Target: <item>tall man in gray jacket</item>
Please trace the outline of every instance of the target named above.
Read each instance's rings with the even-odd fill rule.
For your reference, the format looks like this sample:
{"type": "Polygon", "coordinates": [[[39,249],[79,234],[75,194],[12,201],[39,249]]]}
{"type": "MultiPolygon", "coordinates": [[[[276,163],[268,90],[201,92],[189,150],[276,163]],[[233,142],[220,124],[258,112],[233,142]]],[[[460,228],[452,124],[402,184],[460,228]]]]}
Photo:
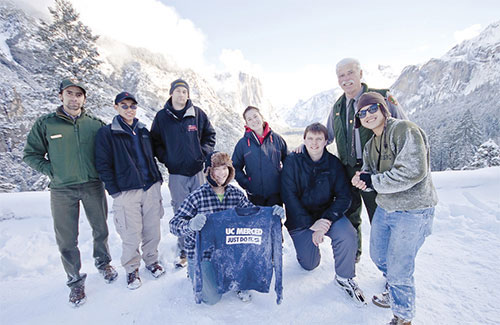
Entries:
{"type": "Polygon", "coordinates": [[[431,232],[434,210],[437,200],[437,195],[432,182],[430,167],[429,144],[425,132],[412,122],[392,118],[386,104],[384,97],[374,92],[367,92],[359,98],[359,109],[355,118],[356,127],[362,126],[373,131],[374,135],[365,145],[362,171],[357,171],[352,180],[352,185],[361,190],[371,189],[377,191],[376,200],[377,206],[372,222],[370,240],[370,255],[373,261],[386,279],[386,291],[373,297],[374,305],[385,308],[392,308],[394,316],[390,324],[399,325],[409,325],[415,314],[415,289],[413,276],[416,254],[426,238],[431,232]]]}

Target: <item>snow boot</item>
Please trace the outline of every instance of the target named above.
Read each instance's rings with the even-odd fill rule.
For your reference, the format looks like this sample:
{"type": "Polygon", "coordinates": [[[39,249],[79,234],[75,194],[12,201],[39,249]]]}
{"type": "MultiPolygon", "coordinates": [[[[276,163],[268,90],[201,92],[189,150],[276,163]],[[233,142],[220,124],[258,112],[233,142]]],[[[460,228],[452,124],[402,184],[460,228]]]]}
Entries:
{"type": "Polygon", "coordinates": [[[366,306],[366,303],[365,298],[363,293],[353,278],[346,279],[341,277],[335,276],[335,281],[350,298],[355,302],[357,306],[366,306]]]}
{"type": "Polygon", "coordinates": [[[186,257],[185,256],[181,256],[177,258],[177,259],[174,263],[175,268],[178,269],[186,267],[188,262],[186,257]]]}
{"type": "Polygon", "coordinates": [[[136,270],[135,270],[127,275],[127,285],[128,289],[133,290],[137,289],[138,288],[142,285],[141,279],[139,277],[139,273],[137,268],[136,270]]]}
{"type": "Polygon", "coordinates": [[[411,320],[406,320],[402,319],[395,315],[394,316],[393,318],[388,325],[411,325],[411,320]]]}
{"type": "Polygon", "coordinates": [[[389,286],[387,282],[386,281],[385,287],[383,292],[379,294],[373,296],[372,299],[373,304],[374,304],[379,307],[384,308],[391,308],[390,303],[389,290],[389,286]]]}
{"type": "Polygon", "coordinates": [[[379,307],[384,308],[390,308],[389,292],[385,291],[381,293],[373,296],[372,299],[373,304],[379,307]]]}
{"type": "Polygon", "coordinates": [[[104,277],[105,282],[109,284],[110,283],[114,281],[115,281],[118,276],[118,272],[109,264],[106,265],[98,269],[100,274],[104,277]]]}
{"type": "Polygon", "coordinates": [[[86,296],[84,288],[84,285],[80,285],[72,287],[71,288],[71,289],[69,297],[69,303],[74,307],[78,307],[82,305],[86,302],[86,296]]]}
{"type": "Polygon", "coordinates": [[[165,271],[162,265],[157,262],[155,262],[151,264],[147,266],[146,265],[146,269],[153,275],[153,277],[157,278],[161,276],[165,273],[165,271]]]}
{"type": "Polygon", "coordinates": [[[249,290],[238,290],[236,293],[237,297],[243,302],[250,302],[252,299],[251,292],[250,294],[249,290]]]}

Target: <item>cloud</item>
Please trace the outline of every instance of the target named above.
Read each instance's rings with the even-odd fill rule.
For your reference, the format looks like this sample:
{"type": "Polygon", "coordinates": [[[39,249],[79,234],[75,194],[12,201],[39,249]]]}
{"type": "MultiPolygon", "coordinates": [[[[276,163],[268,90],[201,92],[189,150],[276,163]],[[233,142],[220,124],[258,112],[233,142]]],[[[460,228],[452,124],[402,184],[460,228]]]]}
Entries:
{"type": "Polygon", "coordinates": [[[334,64],[328,65],[310,64],[293,71],[273,73],[267,73],[262,76],[262,81],[264,86],[265,92],[264,96],[270,99],[272,103],[276,105],[276,108],[283,107],[290,107],[296,104],[298,99],[307,100],[312,96],[320,92],[337,87],[338,85],[336,77],[334,64]]]}
{"type": "MultiPolygon", "coordinates": [[[[152,51],[166,54],[173,58],[180,67],[189,67],[195,69],[205,65],[204,53],[206,48],[206,37],[202,31],[194,25],[192,21],[182,18],[173,7],[167,6],[156,0],[70,0],[74,7],[80,15],[80,20],[91,28],[94,34],[103,35],[133,46],[146,48],[152,51]]],[[[30,0],[30,5],[41,11],[48,12],[47,6],[54,7],[56,3],[43,0],[39,2],[30,0]]],[[[23,3],[27,0],[17,0],[23,3]]]]}
{"type": "Polygon", "coordinates": [[[454,37],[458,44],[465,40],[470,39],[480,34],[481,30],[481,25],[479,24],[474,24],[462,30],[456,31],[454,33],[454,37]]]}
{"type": "Polygon", "coordinates": [[[262,69],[259,65],[252,63],[245,58],[241,50],[237,49],[223,49],[219,56],[219,60],[223,66],[223,70],[234,72],[245,72],[254,76],[258,76],[262,74],[262,69]]]}

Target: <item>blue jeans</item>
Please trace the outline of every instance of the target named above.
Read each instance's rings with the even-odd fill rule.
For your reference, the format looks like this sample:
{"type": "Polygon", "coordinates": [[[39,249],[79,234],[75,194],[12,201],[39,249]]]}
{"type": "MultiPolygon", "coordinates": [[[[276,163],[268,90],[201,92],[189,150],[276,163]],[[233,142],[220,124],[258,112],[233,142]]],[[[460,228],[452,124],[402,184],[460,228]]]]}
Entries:
{"type": "MultiPolygon", "coordinates": [[[[218,293],[217,286],[217,277],[215,269],[210,261],[201,261],[200,264],[202,280],[203,285],[202,290],[202,295],[201,300],[204,304],[213,305],[220,301],[222,294],[218,293]]],[[[194,260],[188,258],[188,273],[194,288],[195,284],[194,260]]]]}
{"type": "MultiPolygon", "coordinates": [[[[325,235],[331,238],[331,242],[335,264],[335,271],[338,276],[345,278],[350,278],[355,277],[355,261],[357,246],[357,237],[356,230],[345,216],[344,216],[331,225],[330,229],[325,235]]],[[[309,271],[315,269],[320,263],[321,257],[319,247],[315,246],[312,241],[312,237],[313,231],[308,228],[302,228],[289,231],[291,237],[295,248],[298,262],[304,269],[309,271]]]]}
{"type": "Polygon", "coordinates": [[[413,276],[416,256],[425,239],[431,232],[434,212],[434,208],[428,208],[416,210],[388,212],[381,207],[377,207],[372,222],[370,240],[370,257],[386,278],[389,288],[391,307],[394,315],[406,320],[412,320],[415,314],[415,289],[413,276]]]}

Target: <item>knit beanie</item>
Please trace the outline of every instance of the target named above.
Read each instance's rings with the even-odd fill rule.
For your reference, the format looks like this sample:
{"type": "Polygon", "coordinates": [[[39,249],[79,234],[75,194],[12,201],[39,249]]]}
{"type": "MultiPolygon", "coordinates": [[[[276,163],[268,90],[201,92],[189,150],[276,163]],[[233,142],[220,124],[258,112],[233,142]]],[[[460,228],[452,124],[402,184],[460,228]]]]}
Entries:
{"type": "Polygon", "coordinates": [[[217,187],[221,186],[225,187],[234,179],[235,175],[235,170],[232,164],[232,160],[228,154],[223,152],[214,151],[206,157],[205,166],[204,172],[207,178],[207,180],[212,186],[217,187]],[[228,167],[229,171],[228,177],[222,185],[217,184],[212,175],[212,169],[215,167],[219,167],[224,166],[228,167]]]}
{"type": "Polygon", "coordinates": [[[171,87],[169,92],[170,96],[176,88],[179,87],[185,87],[188,91],[188,95],[189,93],[189,86],[187,82],[182,79],[177,79],[171,83],[171,87]]]}
{"type": "MultiPolygon", "coordinates": [[[[375,104],[380,104],[379,108],[386,119],[391,116],[389,111],[384,97],[380,94],[376,92],[367,92],[362,94],[357,103],[357,109],[356,113],[361,109],[368,105],[375,104]]],[[[355,123],[354,127],[358,129],[361,125],[361,121],[356,114],[355,117],[355,123]]]]}

